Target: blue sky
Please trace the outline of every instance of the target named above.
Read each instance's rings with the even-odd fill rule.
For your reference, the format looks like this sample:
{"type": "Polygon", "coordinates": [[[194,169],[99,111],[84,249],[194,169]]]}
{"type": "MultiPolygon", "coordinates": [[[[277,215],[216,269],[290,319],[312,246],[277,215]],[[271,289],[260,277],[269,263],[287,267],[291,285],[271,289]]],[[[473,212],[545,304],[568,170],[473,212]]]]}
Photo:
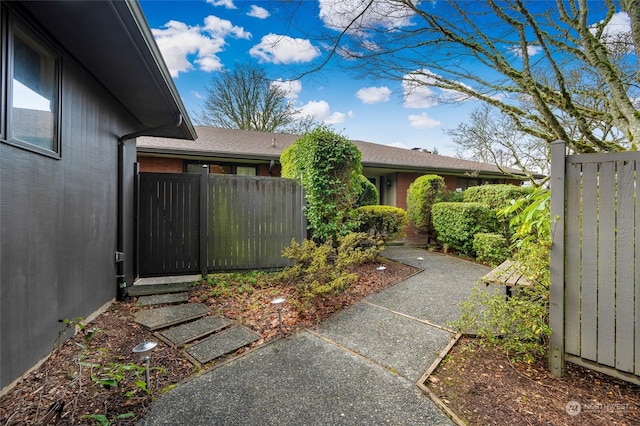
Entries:
{"type": "MultiPolygon", "coordinates": [[[[192,116],[201,110],[211,78],[224,70],[230,70],[239,64],[255,61],[265,67],[269,78],[288,80],[309,69],[313,61],[318,59],[322,49],[319,43],[306,39],[302,31],[306,33],[314,26],[322,26],[316,2],[310,0],[302,2],[302,9],[297,11],[295,23],[288,22],[289,11],[279,9],[277,2],[254,0],[191,0],[183,1],[141,0],[140,3],[188,111],[192,116]],[[273,39],[280,40],[275,49],[273,39]]],[[[346,72],[330,67],[299,79],[294,85],[291,96],[296,106],[312,114],[349,138],[408,148],[418,147],[432,150],[436,148],[440,154],[453,155],[454,151],[444,129],[456,128],[476,103],[472,102],[457,106],[441,105],[425,107],[429,103],[404,97],[400,82],[370,81],[355,78],[346,72]]]]}
{"type": "MultiPolygon", "coordinates": [[[[261,0],[187,0],[183,1],[139,0],[187,109],[193,118],[201,111],[212,77],[252,61],[260,63],[272,80],[291,81],[312,68],[326,55],[327,47],[317,40],[308,38],[310,34],[344,25],[344,9],[358,7],[360,0],[306,0],[293,2],[261,0]],[[291,11],[287,7],[298,7],[294,20],[290,21],[291,11]]],[[[453,129],[466,120],[471,110],[479,105],[477,101],[467,99],[457,103],[434,101],[439,95],[441,99],[456,99],[460,93],[442,91],[438,94],[424,84],[411,92],[398,81],[378,81],[371,78],[358,79],[331,63],[320,71],[305,75],[285,87],[294,106],[330,125],[348,138],[408,148],[437,149],[440,154],[455,156],[455,149],[445,131],[453,129]]],[[[410,24],[410,16],[395,14],[382,4],[373,18],[382,26],[397,28],[410,24]]],[[[629,31],[627,14],[617,14],[610,24],[611,31],[629,31]]],[[[520,61],[519,46],[505,44],[504,53],[516,63],[520,61]]],[[[541,49],[531,44],[527,50],[531,58],[540,53],[541,49]]],[[[603,7],[604,2],[591,2],[590,8],[603,7]]],[[[541,1],[534,4],[546,9],[550,3],[541,1]]],[[[477,71],[485,74],[493,71],[485,68],[477,71]]]]}

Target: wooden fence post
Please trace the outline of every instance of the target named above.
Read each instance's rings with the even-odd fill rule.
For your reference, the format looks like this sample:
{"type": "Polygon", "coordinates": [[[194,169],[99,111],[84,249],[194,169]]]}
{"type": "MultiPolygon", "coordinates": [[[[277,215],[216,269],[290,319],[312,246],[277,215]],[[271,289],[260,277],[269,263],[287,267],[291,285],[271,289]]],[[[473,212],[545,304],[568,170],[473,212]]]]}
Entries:
{"type": "Polygon", "coordinates": [[[552,240],[550,258],[550,279],[549,324],[552,331],[549,348],[549,367],[552,374],[558,377],[562,377],[565,359],[564,346],[564,292],[565,284],[564,280],[565,252],[564,246],[565,232],[564,220],[565,216],[565,174],[566,162],[565,158],[566,148],[565,142],[560,140],[551,143],[551,179],[550,183],[551,197],[550,211],[552,240]]]}
{"type": "Polygon", "coordinates": [[[209,179],[209,165],[203,165],[202,167],[200,183],[200,212],[199,235],[200,244],[199,255],[201,272],[203,279],[208,273],[208,207],[209,209],[208,201],[209,187],[208,183],[209,179]]]}

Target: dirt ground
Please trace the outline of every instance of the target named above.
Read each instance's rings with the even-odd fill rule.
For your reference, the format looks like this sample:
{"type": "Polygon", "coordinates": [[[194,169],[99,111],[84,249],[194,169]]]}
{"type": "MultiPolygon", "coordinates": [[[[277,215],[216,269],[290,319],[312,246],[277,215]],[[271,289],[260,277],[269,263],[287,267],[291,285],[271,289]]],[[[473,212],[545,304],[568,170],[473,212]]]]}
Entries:
{"type": "Polygon", "coordinates": [[[476,339],[463,337],[427,381],[429,388],[459,417],[471,425],[627,425],[640,425],[640,387],[581,367],[567,362],[566,376],[560,379],[553,376],[546,370],[546,363],[543,359],[530,365],[525,363],[512,364],[506,355],[497,348],[485,347],[476,339]]]}
{"type": "MultiPolygon", "coordinates": [[[[154,397],[193,375],[202,373],[217,363],[201,366],[192,365],[181,351],[166,345],[151,333],[133,321],[134,314],[140,310],[134,298],[128,303],[118,302],[57,349],[41,366],[27,375],[14,387],[0,398],[0,426],[45,424],[82,425],[135,424],[148,410],[154,397]],[[140,383],[145,380],[142,365],[131,349],[145,339],[159,342],[151,357],[151,392],[147,393],[140,383]]],[[[547,373],[542,363],[533,365],[512,365],[503,353],[495,348],[484,348],[474,340],[462,338],[428,381],[430,387],[457,415],[471,424],[496,425],[636,425],[640,424],[640,388],[569,364],[567,377],[559,380],[547,373]],[[570,401],[580,402],[581,413],[572,417],[564,409],[570,401]]],[[[302,310],[290,287],[272,287],[257,280],[249,291],[246,286],[229,282],[227,290],[212,292],[210,286],[200,285],[190,292],[190,300],[206,303],[214,314],[221,315],[250,327],[264,337],[254,345],[259,345],[279,334],[278,316],[269,303],[276,296],[285,296],[292,307],[283,311],[283,324],[285,332],[311,326],[368,295],[379,291],[404,279],[415,272],[415,268],[387,260],[384,284],[375,271],[375,264],[359,268],[359,282],[342,295],[327,297],[302,310]],[[245,288],[242,292],[233,291],[237,288],[245,288]]],[[[245,349],[226,358],[241,354],[245,349]]]]}

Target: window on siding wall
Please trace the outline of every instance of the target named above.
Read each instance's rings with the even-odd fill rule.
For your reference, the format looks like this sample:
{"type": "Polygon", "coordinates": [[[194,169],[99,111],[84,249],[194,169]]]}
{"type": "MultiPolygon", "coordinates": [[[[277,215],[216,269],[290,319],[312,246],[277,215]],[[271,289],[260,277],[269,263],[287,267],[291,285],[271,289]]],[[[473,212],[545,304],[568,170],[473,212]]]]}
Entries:
{"type": "Polygon", "coordinates": [[[8,115],[7,126],[9,142],[19,145],[25,148],[45,153],[60,154],[60,148],[58,132],[59,127],[60,69],[60,57],[29,29],[16,21],[12,21],[9,37],[8,78],[8,115]]]}

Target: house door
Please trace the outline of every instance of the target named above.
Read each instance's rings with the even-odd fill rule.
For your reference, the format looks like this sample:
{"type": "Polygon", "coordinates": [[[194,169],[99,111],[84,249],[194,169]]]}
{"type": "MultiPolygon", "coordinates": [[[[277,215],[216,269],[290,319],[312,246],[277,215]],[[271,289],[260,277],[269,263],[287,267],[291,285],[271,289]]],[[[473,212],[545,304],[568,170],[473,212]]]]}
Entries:
{"type": "Polygon", "coordinates": [[[187,274],[200,273],[200,176],[195,174],[139,173],[137,229],[138,247],[138,271],[140,277],[151,276],[182,275],[187,274]]]}

